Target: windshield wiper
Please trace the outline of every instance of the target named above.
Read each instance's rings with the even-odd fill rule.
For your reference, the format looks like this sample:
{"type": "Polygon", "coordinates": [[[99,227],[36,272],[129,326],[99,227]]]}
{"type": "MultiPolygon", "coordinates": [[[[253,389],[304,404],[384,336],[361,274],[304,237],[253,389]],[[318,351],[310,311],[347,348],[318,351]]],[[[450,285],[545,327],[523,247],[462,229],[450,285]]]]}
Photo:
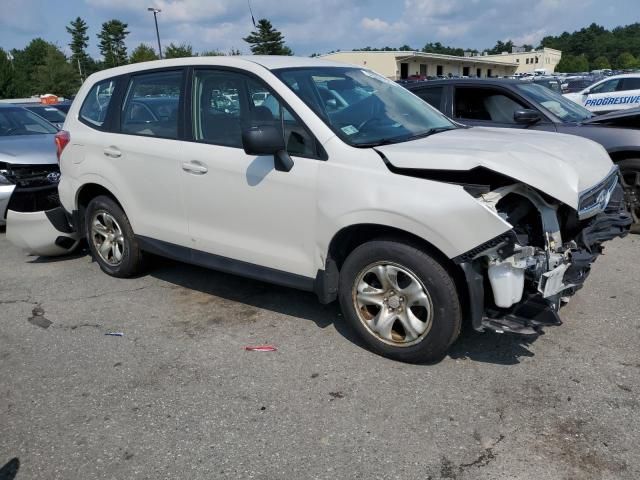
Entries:
{"type": "Polygon", "coordinates": [[[385,138],[378,140],[374,142],[364,143],[353,144],[354,147],[361,148],[368,148],[386,145],[397,143],[401,142],[406,137],[403,136],[399,137],[395,137],[385,138]]]}
{"type": "Polygon", "coordinates": [[[450,130],[457,128],[453,126],[448,126],[446,127],[435,127],[430,129],[425,132],[418,134],[412,135],[404,139],[404,141],[409,141],[427,137],[434,134],[450,130]]]}
{"type": "Polygon", "coordinates": [[[448,126],[446,127],[435,127],[428,130],[424,132],[417,134],[403,135],[395,137],[384,138],[374,142],[356,144],[353,146],[360,148],[368,148],[404,142],[426,137],[434,134],[449,130],[458,128],[454,126],[448,126]]]}

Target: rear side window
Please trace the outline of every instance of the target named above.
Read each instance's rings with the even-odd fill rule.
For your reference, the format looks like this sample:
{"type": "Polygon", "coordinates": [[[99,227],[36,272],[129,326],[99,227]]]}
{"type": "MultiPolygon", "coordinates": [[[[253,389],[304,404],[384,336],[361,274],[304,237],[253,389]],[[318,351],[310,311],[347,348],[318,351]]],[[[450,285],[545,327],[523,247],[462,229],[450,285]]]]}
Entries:
{"type": "Polygon", "coordinates": [[[640,90],[640,78],[624,78],[620,83],[622,84],[618,86],[618,90],[621,91],[636,90],[640,90]]]}
{"type": "Polygon", "coordinates": [[[121,132],[130,134],[174,139],[178,138],[178,111],[180,98],[182,94],[182,71],[169,71],[138,75],[131,79],[122,109],[121,120],[121,132]]]}
{"type": "Polygon", "coordinates": [[[115,80],[109,79],[98,83],[94,85],[85,99],[79,113],[80,118],[90,125],[101,127],[104,123],[106,118],[108,107],[115,89],[115,80]]]}
{"type": "Polygon", "coordinates": [[[438,87],[427,88],[414,92],[414,93],[435,108],[439,110],[441,109],[442,99],[444,87],[440,86],[438,87]]]}

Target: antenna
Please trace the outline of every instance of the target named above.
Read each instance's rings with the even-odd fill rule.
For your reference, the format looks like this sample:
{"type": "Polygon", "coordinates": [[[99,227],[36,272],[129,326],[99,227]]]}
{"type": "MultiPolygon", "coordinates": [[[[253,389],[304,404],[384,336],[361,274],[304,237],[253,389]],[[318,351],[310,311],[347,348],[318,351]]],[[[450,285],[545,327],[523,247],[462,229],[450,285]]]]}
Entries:
{"type": "Polygon", "coordinates": [[[247,0],[248,4],[248,6],[250,13],[252,21],[254,28],[256,27],[256,23],[254,17],[251,7],[250,0],[247,0]]]}

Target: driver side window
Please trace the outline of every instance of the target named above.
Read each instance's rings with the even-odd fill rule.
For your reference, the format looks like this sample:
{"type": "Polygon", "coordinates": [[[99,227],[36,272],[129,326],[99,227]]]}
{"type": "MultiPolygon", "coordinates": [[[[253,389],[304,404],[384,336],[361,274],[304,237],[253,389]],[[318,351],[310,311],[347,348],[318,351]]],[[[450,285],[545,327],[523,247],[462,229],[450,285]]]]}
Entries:
{"type": "Polygon", "coordinates": [[[488,88],[465,88],[457,87],[455,93],[455,117],[463,119],[478,120],[482,120],[506,124],[515,124],[514,115],[516,111],[527,107],[510,96],[501,90],[488,88]]]}
{"type": "Polygon", "coordinates": [[[307,130],[278,99],[264,83],[249,76],[234,72],[211,70],[195,71],[193,90],[193,129],[195,140],[203,142],[237,148],[242,148],[242,129],[251,126],[270,124],[282,130],[289,155],[318,158],[315,139],[307,130]]]}
{"type": "Polygon", "coordinates": [[[593,94],[606,93],[612,92],[616,90],[619,82],[619,79],[610,80],[603,83],[591,89],[589,93],[593,94]]]}

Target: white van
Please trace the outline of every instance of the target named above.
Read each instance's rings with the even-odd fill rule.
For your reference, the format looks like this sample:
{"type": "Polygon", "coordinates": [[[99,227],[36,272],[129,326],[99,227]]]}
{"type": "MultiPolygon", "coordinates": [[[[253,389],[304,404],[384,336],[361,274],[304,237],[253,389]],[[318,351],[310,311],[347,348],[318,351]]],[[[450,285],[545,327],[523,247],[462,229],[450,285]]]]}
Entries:
{"type": "MultiPolygon", "coordinates": [[[[489,128],[468,128],[453,122],[399,85],[365,68],[308,58],[253,56],[173,59],[119,67],[93,74],[82,87],[57,138],[61,172],[59,195],[70,230],[85,238],[99,267],[110,276],[127,277],[141,270],[146,251],[236,274],[315,292],[323,303],[339,299],[345,319],[376,353],[416,363],[440,358],[457,337],[464,317],[476,328],[535,335],[542,326],[559,324],[559,303],[581,287],[604,241],[626,234],[631,220],[624,208],[618,173],[602,146],[576,136],[489,128]]],[[[7,237],[27,248],[27,217],[10,211],[7,237]]],[[[51,232],[51,241],[64,234],[51,232]]]]}

